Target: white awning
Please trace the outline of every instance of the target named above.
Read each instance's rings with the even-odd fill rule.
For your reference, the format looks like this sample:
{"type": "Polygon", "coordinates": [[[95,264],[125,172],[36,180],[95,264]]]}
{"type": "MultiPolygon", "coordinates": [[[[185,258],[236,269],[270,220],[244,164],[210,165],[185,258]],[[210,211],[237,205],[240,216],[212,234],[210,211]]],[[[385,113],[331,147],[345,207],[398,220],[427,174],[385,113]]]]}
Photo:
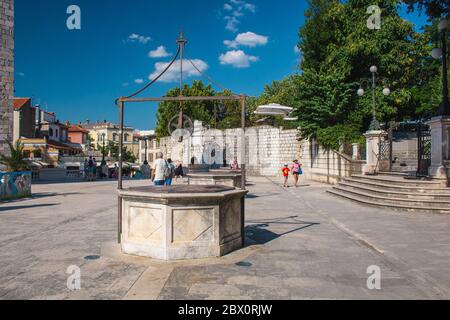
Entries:
{"type": "Polygon", "coordinates": [[[269,103],[271,104],[258,106],[257,110],[253,113],[260,115],[282,115],[286,116],[295,109],[291,108],[293,107],[289,107],[274,103],[269,103]]]}

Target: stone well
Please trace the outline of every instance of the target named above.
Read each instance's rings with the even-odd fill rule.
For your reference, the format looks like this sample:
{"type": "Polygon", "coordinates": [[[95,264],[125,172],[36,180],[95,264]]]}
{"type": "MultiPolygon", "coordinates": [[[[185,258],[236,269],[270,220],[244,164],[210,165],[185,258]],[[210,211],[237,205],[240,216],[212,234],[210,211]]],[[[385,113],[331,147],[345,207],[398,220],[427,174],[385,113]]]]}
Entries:
{"type": "Polygon", "coordinates": [[[242,237],[245,195],[247,191],[224,186],[175,185],[168,187],[158,187],[154,186],[130,188],[117,191],[122,199],[122,224],[121,247],[123,253],[148,257],[164,260],[195,259],[221,256],[242,247],[242,237]]]}
{"type": "Polygon", "coordinates": [[[188,173],[187,176],[189,180],[189,185],[221,185],[233,187],[240,188],[242,183],[241,180],[242,174],[238,172],[234,172],[228,171],[229,172],[221,171],[212,171],[208,172],[188,173]]]}

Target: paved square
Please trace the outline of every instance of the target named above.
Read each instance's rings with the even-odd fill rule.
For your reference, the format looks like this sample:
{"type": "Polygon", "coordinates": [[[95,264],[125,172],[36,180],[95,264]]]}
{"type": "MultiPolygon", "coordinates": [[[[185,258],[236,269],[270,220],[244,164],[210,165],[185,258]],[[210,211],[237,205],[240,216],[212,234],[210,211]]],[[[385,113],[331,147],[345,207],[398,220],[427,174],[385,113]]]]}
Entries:
{"type": "MultiPolygon", "coordinates": [[[[259,177],[250,177],[246,222],[247,247],[221,258],[178,262],[165,262],[119,254],[115,245],[117,217],[116,183],[110,182],[33,185],[34,198],[30,199],[0,204],[0,299],[431,299],[450,299],[450,216],[426,213],[410,213],[368,208],[332,196],[324,192],[331,186],[305,181],[302,187],[282,189],[276,180],[259,177]],[[81,290],[71,292],[67,287],[67,269],[71,264],[81,268],[81,290]],[[367,269],[371,264],[381,268],[381,290],[369,290],[366,285],[368,276],[367,269]],[[100,255],[99,260],[85,260],[87,255],[100,255]]],[[[145,181],[128,181],[126,185],[146,185],[145,181]]]]}

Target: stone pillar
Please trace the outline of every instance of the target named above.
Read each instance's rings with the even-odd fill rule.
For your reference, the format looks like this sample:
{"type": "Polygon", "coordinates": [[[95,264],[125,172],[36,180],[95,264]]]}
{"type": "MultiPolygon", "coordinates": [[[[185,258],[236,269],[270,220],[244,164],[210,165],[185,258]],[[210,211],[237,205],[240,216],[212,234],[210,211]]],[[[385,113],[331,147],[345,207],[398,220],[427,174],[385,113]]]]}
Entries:
{"type": "Polygon", "coordinates": [[[352,159],[355,160],[359,160],[359,143],[353,143],[352,146],[352,159]]]}
{"type": "Polygon", "coordinates": [[[380,144],[383,139],[387,136],[387,132],[380,130],[369,130],[364,135],[366,138],[366,165],[363,166],[363,174],[375,174],[379,168],[380,165],[379,160],[380,144]]]}
{"type": "Polygon", "coordinates": [[[429,170],[429,175],[436,179],[447,179],[446,164],[450,159],[450,117],[440,117],[442,116],[433,118],[426,123],[430,126],[431,134],[431,164],[429,170]]]}
{"type": "Polygon", "coordinates": [[[12,141],[13,136],[13,116],[14,74],[14,0],[0,0],[0,37],[1,41],[0,46],[0,153],[4,154],[10,151],[4,139],[12,141]]]}

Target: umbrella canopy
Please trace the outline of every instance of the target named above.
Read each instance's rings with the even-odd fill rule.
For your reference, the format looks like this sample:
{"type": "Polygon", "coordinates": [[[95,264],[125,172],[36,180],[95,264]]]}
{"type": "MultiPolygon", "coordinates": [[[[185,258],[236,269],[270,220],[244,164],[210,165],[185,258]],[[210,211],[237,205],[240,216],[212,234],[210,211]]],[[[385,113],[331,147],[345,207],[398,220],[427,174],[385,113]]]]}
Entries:
{"type": "Polygon", "coordinates": [[[282,115],[287,116],[292,110],[293,112],[293,108],[274,103],[269,103],[271,104],[258,106],[257,110],[253,113],[260,115],[282,115]]]}

